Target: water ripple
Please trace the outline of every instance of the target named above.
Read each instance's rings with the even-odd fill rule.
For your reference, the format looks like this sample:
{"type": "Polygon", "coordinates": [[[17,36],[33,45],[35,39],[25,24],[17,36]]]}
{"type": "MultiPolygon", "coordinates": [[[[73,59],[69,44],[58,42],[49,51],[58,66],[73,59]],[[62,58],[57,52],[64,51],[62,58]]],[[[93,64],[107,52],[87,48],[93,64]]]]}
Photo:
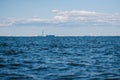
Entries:
{"type": "Polygon", "coordinates": [[[53,38],[39,37],[0,37],[0,80],[120,80],[120,37],[57,37],[53,38]]]}

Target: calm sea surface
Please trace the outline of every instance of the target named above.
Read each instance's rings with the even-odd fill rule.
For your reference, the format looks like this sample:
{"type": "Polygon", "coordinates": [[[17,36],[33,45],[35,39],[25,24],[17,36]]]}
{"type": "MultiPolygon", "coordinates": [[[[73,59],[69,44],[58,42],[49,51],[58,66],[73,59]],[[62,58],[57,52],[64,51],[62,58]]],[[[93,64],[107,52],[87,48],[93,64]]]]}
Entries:
{"type": "Polygon", "coordinates": [[[51,38],[47,37],[0,37],[0,80],[120,80],[120,37],[55,37],[51,38]]]}

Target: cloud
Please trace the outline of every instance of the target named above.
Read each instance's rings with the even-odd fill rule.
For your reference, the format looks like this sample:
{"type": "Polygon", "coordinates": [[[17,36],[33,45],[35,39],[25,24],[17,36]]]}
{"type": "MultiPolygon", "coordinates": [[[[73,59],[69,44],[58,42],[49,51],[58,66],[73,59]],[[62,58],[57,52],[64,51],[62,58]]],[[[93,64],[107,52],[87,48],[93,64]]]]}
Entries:
{"type": "Polygon", "coordinates": [[[93,25],[96,24],[100,25],[104,23],[104,24],[119,25],[120,21],[120,15],[115,15],[109,14],[101,13],[90,11],[79,11],[75,10],[71,11],[64,11],[54,10],[53,13],[54,11],[57,15],[54,17],[55,21],[62,22],[71,22],[72,24],[72,22],[77,24],[78,22],[78,24],[83,23],[89,23],[89,25],[93,25]]]}
{"type": "Polygon", "coordinates": [[[119,14],[115,14],[101,13],[93,11],[89,11],[77,10],[67,11],[57,10],[53,10],[51,11],[57,15],[54,16],[50,19],[43,19],[38,17],[26,18],[15,18],[1,19],[0,22],[0,26],[19,26],[23,25],[24,26],[79,26],[77,27],[82,26],[120,26],[120,16],[119,14]]]}

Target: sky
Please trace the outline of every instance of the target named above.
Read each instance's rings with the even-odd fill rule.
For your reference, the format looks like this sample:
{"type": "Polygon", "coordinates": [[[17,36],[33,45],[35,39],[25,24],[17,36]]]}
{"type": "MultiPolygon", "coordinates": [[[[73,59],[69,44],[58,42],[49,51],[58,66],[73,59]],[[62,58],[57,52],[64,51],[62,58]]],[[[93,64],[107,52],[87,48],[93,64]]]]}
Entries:
{"type": "Polygon", "coordinates": [[[43,30],[45,35],[52,34],[59,36],[120,36],[120,10],[119,3],[120,5],[120,0],[0,0],[0,36],[37,36],[42,34],[42,32],[43,30]]]}

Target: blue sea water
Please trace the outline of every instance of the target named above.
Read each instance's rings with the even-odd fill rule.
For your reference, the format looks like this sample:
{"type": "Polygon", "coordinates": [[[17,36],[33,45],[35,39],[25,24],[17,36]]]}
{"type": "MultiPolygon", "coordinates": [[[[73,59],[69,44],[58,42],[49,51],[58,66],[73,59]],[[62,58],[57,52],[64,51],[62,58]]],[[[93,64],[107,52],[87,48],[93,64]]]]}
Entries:
{"type": "Polygon", "coordinates": [[[120,37],[51,37],[53,38],[45,37],[0,37],[0,80],[120,80],[120,37]]]}

